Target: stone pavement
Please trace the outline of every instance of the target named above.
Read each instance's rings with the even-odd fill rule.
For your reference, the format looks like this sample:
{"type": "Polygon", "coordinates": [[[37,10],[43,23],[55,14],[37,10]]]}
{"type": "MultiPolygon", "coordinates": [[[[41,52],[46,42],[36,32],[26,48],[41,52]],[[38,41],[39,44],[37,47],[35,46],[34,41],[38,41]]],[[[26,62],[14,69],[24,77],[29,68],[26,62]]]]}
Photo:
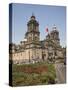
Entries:
{"type": "Polygon", "coordinates": [[[55,63],[56,75],[57,84],[61,84],[66,83],[66,65],[65,65],[62,63],[55,63]]]}

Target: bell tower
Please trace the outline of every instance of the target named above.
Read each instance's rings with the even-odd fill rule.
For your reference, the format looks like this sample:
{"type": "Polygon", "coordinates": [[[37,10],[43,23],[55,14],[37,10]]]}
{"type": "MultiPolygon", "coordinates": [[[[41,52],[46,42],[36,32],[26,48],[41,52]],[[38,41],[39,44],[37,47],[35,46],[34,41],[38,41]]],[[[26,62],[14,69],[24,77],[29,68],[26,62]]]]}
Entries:
{"type": "Polygon", "coordinates": [[[57,29],[56,25],[54,25],[50,34],[50,37],[53,42],[57,45],[60,45],[59,33],[57,29]]]}
{"type": "Polygon", "coordinates": [[[27,24],[27,31],[25,35],[26,38],[28,43],[38,43],[40,38],[39,25],[40,24],[36,21],[36,17],[32,14],[32,17],[31,15],[30,19],[27,24]]]}
{"type": "Polygon", "coordinates": [[[32,13],[32,16],[31,16],[29,21],[27,23],[27,31],[25,35],[26,40],[27,38],[26,46],[25,44],[27,51],[26,49],[26,53],[28,53],[28,56],[29,62],[34,61],[35,62],[39,56],[38,52],[39,54],[40,42],[40,35],[39,28],[39,24],[36,19],[36,18],[32,13]]]}

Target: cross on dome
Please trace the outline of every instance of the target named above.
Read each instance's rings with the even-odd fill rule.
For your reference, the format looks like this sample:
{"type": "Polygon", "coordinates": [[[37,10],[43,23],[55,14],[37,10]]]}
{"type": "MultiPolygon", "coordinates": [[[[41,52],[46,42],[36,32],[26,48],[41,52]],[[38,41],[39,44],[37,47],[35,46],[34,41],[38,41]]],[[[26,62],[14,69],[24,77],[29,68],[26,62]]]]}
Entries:
{"type": "Polygon", "coordinates": [[[33,20],[35,20],[35,16],[33,12],[31,18],[33,20]]]}

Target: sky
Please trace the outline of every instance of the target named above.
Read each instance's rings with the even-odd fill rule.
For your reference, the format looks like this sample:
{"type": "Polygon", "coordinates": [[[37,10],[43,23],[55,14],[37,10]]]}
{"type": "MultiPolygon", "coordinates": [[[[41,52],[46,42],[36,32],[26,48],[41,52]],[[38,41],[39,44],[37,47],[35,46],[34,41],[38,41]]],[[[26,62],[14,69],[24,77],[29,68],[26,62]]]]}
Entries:
{"type": "Polygon", "coordinates": [[[66,7],[62,6],[56,6],[40,5],[24,4],[16,3],[16,4],[14,3],[12,7],[12,42],[18,44],[21,42],[19,41],[23,41],[25,36],[25,34],[27,30],[27,22],[29,21],[32,14],[33,13],[35,15],[36,19],[39,23],[40,39],[41,40],[46,39],[46,35],[49,34],[45,31],[46,29],[47,27],[50,33],[50,31],[51,31],[54,24],[55,24],[59,32],[60,41],[60,45],[61,43],[62,47],[65,47],[66,45],[66,7]]]}

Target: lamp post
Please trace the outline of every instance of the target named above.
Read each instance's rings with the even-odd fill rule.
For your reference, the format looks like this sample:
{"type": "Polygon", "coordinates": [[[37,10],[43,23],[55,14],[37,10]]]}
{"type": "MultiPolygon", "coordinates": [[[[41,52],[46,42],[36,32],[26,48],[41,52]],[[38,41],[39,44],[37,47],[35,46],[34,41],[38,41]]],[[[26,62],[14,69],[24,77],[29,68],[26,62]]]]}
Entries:
{"type": "Polygon", "coordinates": [[[30,61],[30,43],[29,45],[29,63],[30,61]]]}
{"type": "Polygon", "coordinates": [[[35,62],[37,61],[36,58],[37,60],[36,55],[36,45],[35,48],[35,62]]]}
{"type": "MultiPolygon", "coordinates": [[[[24,38],[24,51],[25,51],[25,42],[28,40],[26,38],[24,38]]],[[[25,55],[25,59],[26,59],[26,55],[25,55]]],[[[25,54],[26,54],[26,53],[25,54]]]]}

